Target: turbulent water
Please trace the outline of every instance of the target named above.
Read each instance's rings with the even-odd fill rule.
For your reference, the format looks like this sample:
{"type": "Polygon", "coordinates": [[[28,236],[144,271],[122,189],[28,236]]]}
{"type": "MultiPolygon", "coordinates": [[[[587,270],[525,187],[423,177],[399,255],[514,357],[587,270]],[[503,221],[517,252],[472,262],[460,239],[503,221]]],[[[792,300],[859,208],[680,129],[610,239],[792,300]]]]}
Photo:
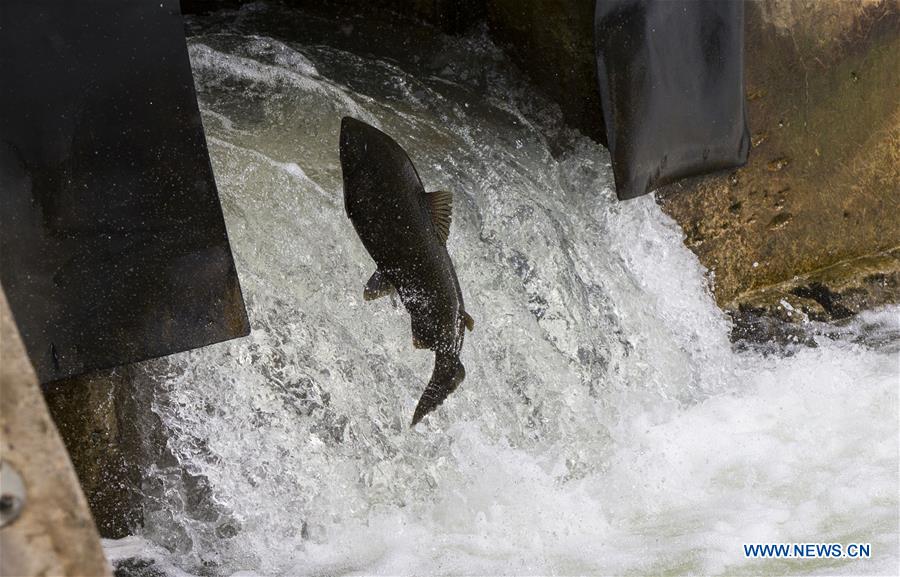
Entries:
{"type": "Polygon", "coordinates": [[[164,455],[145,464],[145,525],[139,536],[105,543],[110,559],[132,567],[152,564],[167,575],[499,574],[897,573],[898,564],[898,386],[900,382],[900,308],[865,313],[844,327],[807,324],[808,345],[735,349],[729,339],[731,324],[711,299],[706,272],[682,242],[682,233],[650,197],[616,202],[607,151],[563,124],[557,109],[538,98],[481,31],[459,39],[369,24],[360,16],[343,21],[255,5],[192,21],[189,50],[214,170],[253,330],[248,337],[144,365],[153,382],[152,407],[167,437],[164,455]],[[428,190],[446,189],[456,194],[449,247],[475,328],[462,350],[468,378],[443,406],[412,431],[407,424],[432,367],[433,353],[412,348],[408,315],[385,299],[363,303],[362,287],[375,268],[344,213],[337,142],[340,118],[352,115],[382,128],[408,150],[428,190]],[[872,543],[869,560],[748,560],[741,545],[773,542],[872,543]]]}

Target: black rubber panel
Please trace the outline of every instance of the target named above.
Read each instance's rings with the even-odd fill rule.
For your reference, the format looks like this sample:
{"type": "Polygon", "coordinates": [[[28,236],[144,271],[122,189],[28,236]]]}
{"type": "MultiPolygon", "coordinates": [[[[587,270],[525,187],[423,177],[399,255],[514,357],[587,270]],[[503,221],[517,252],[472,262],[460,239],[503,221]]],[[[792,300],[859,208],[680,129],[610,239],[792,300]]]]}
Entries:
{"type": "Polygon", "coordinates": [[[32,361],[42,382],[177,352],[248,334],[249,326],[205,142],[177,0],[1,0],[0,13],[0,279],[32,361]]]}
{"type": "Polygon", "coordinates": [[[743,165],[747,161],[750,141],[747,123],[743,76],[743,2],[722,0],[597,0],[595,7],[595,40],[599,87],[609,149],[611,154],[618,197],[624,200],[644,194],[660,186],[686,177],[743,165]]]}

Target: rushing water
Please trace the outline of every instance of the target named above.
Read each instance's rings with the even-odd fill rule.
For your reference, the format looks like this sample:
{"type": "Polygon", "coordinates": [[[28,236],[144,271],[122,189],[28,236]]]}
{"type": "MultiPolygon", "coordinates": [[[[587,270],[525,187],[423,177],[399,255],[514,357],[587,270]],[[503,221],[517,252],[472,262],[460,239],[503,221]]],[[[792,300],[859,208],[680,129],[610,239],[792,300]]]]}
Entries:
{"type": "Polygon", "coordinates": [[[165,455],[145,464],[145,526],[140,536],[105,543],[111,559],[136,567],[149,561],[167,575],[482,574],[897,573],[898,563],[898,411],[900,308],[865,313],[844,327],[810,324],[804,329],[815,346],[733,349],[729,320],[713,303],[704,269],[682,243],[682,233],[650,197],[616,202],[607,150],[563,125],[558,110],[534,94],[482,32],[456,39],[349,18],[339,25],[319,16],[254,5],[193,21],[189,50],[217,182],[253,329],[249,337],[145,364],[154,385],[151,404],[167,437],[165,455]],[[468,376],[455,395],[413,431],[407,425],[432,366],[432,353],[412,348],[408,315],[385,299],[364,303],[360,295],[374,267],[344,214],[337,142],[341,116],[352,115],[379,126],[408,150],[426,186],[456,193],[449,247],[475,328],[462,350],[468,376]],[[871,560],[745,560],[744,542],[871,542],[871,560]]]}

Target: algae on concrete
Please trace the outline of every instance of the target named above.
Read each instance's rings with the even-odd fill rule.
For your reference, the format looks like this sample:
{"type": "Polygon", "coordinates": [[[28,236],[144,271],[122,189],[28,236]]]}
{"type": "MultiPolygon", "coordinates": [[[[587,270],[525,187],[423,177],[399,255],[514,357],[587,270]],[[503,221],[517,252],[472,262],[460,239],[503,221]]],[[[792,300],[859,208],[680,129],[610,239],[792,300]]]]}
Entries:
{"type": "Polygon", "coordinates": [[[143,453],[141,445],[140,416],[149,413],[149,407],[138,407],[134,397],[133,368],[122,367],[117,369],[98,371],[54,382],[45,387],[45,397],[50,412],[61,434],[102,536],[106,538],[121,538],[132,534],[141,523],[141,479],[139,458],[143,453]]]}
{"type": "MultiPolygon", "coordinates": [[[[815,10],[801,11],[807,3],[783,1],[747,4],[747,78],[750,122],[754,145],[748,165],[727,175],[716,175],[685,181],[658,194],[664,209],[683,226],[687,244],[714,274],[713,289],[720,305],[733,309],[762,295],[764,289],[843,263],[837,270],[865,285],[870,269],[855,269],[853,263],[870,262],[863,257],[882,255],[900,246],[900,69],[900,11],[896,2],[869,2],[866,6],[837,2],[817,2],[815,10]],[[837,29],[844,31],[825,43],[821,38],[837,29]],[[767,19],[772,11],[783,16],[777,24],[767,19]],[[783,17],[784,7],[793,7],[791,20],[783,17]]],[[[889,291],[882,295],[890,302],[897,302],[896,294],[889,291]]],[[[830,282],[848,283],[833,277],[830,282]]]]}

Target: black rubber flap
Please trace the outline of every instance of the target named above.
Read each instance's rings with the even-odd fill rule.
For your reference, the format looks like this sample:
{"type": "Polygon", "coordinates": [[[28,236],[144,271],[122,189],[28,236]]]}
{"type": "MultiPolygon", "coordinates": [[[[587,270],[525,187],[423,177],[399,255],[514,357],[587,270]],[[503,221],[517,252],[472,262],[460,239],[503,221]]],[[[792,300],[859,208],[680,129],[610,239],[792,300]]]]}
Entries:
{"type": "Polygon", "coordinates": [[[743,77],[743,2],[720,0],[597,0],[595,10],[595,39],[599,85],[609,148],[611,154],[618,197],[624,200],[644,194],[660,186],[686,177],[742,165],[748,160],[749,144],[743,77]]]}
{"type": "Polygon", "coordinates": [[[32,361],[42,382],[194,348],[248,334],[249,326],[222,215],[196,101],[178,0],[63,0],[1,0],[0,5],[0,279],[32,361]]]}

